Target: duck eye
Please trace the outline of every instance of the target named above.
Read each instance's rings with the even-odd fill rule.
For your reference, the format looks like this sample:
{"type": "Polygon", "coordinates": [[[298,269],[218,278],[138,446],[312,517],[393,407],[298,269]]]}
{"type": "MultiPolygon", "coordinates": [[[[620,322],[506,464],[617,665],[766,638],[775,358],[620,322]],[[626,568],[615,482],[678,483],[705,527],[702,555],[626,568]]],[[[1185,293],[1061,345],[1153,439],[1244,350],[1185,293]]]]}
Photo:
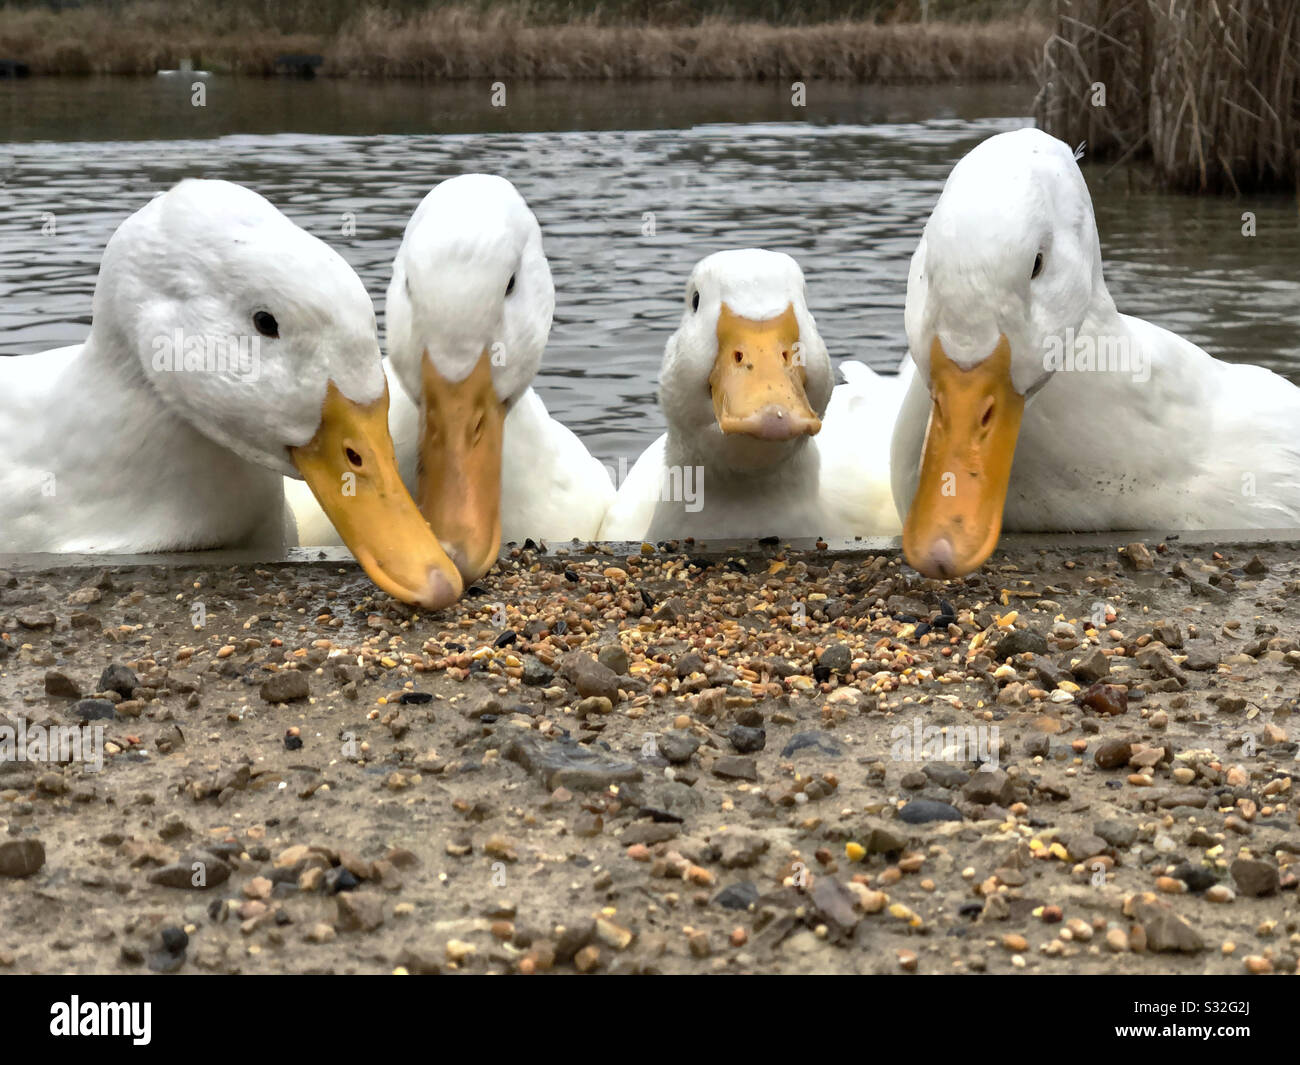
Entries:
{"type": "Polygon", "coordinates": [[[260,334],[269,338],[279,338],[278,324],[274,316],[265,311],[256,311],[253,316],[253,324],[260,334]]]}
{"type": "Polygon", "coordinates": [[[698,311],[700,300],[700,296],[698,290],[692,294],[691,303],[693,311],[698,311]]]}
{"type": "Polygon", "coordinates": [[[1031,280],[1037,278],[1041,271],[1043,264],[1043,256],[1041,252],[1036,255],[1036,256],[1031,274],[1031,280]]]}
{"type": "Polygon", "coordinates": [[[512,274],[508,282],[505,292],[505,296],[510,296],[514,289],[516,281],[516,277],[512,274]]]}

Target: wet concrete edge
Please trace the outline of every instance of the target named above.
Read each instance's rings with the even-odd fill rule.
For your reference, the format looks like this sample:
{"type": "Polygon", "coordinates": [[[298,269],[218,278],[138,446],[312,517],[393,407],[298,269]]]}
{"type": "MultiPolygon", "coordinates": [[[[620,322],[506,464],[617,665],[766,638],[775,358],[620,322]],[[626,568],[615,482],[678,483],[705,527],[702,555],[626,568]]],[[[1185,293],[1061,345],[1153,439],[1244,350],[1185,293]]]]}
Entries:
{"type": "MultiPolygon", "coordinates": [[[[272,552],[261,550],[222,550],[141,554],[0,553],[0,569],[26,573],[97,567],[165,566],[181,567],[208,566],[334,565],[355,563],[348,549],[340,547],[309,547],[272,552]]],[[[1300,529],[1257,530],[1202,530],[1178,533],[1143,531],[1070,534],[1004,534],[991,561],[996,564],[1001,556],[1036,550],[1070,551],[1117,547],[1136,541],[1175,541],[1182,544],[1237,548],[1280,544],[1300,547],[1300,529]]],[[[776,551],[816,553],[830,561],[854,559],[879,554],[898,554],[901,550],[901,537],[869,537],[855,540],[769,539],[726,541],[676,541],[662,550],[704,559],[770,554],[776,551]]],[[[642,542],[598,542],[567,541],[546,544],[542,556],[563,557],[601,555],[616,557],[642,553],[642,542]]]]}

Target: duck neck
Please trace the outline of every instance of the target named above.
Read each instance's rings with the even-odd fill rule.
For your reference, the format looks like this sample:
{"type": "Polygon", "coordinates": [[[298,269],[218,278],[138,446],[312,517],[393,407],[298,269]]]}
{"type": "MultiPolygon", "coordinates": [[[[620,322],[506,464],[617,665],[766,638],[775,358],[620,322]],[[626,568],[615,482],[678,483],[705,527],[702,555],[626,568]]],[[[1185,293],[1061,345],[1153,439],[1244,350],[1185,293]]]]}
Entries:
{"type": "Polygon", "coordinates": [[[724,437],[720,447],[707,447],[704,442],[689,440],[670,433],[665,453],[668,468],[697,468],[708,479],[711,491],[725,493],[730,485],[739,485],[748,497],[760,496],[769,491],[788,495],[792,489],[801,486],[816,494],[819,463],[818,453],[807,436],[777,444],[745,438],[724,437]]]}
{"type": "Polygon", "coordinates": [[[104,493],[103,483],[93,483],[108,469],[125,505],[120,507],[125,523],[140,531],[105,535],[122,550],[171,550],[240,545],[264,539],[263,528],[283,531],[280,476],[240,457],[210,439],[167,405],[149,380],[128,339],[96,324],[92,327],[73,372],[76,392],[92,400],[63,411],[67,431],[84,440],[97,440],[94,467],[72,475],[89,479],[83,491],[104,493]]]}
{"type": "Polygon", "coordinates": [[[1100,273],[1099,265],[1094,278],[1092,294],[1083,322],[1082,331],[1095,335],[1121,335],[1127,330],[1122,317],[1119,313],[1100,273]]]}

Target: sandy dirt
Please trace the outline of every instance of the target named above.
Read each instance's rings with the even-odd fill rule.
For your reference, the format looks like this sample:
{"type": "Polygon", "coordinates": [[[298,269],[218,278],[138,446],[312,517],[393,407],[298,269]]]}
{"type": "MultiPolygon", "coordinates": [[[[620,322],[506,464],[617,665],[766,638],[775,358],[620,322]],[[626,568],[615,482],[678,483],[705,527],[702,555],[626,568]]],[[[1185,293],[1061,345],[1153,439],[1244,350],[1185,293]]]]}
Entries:
{"type": "Polygon", "coordinates": [[[200,558],[92,566],[0,566],[0,972],[1199,972],[1296,971],[1300,945],[1296,892],[1300,839],[1294,792],[1300,557],[1290,545],[1097,541],[1010,545],[975,577],[941,585],[901,565],[896,551],[752,544],[729,552],[692,544],[513,551],[451,611],[425,617],[374,591],[354,563],[337,560],[232,565],[200,558]],[[85,746],[60,763],[38,739],[84,724],[85,746]]]}

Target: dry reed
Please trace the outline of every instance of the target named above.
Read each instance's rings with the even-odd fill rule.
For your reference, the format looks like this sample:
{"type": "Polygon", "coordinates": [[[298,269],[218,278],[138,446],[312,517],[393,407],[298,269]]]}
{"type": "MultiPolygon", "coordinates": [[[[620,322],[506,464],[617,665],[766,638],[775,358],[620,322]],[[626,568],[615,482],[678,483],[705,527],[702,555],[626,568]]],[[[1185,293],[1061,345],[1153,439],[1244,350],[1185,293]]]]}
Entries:
{"type": "Polygon", "coordinates": [[[1170,188],[1203,191],[1235,191],[1292,188],[1297,184],[1300,144],[1300,0],[1058,0],[1053,34],[1044,48],[1036,113],[1040,126],[1071,143],[1087,139],[1091,157],[1103,159],[1150,158],[1158,182],[1170,188]],[[1105,105],[1097,105],[1097,85],[1105,85],[1105,105]]]}
{"type": "MultiPolygon", "coordinates": [[[[1047,31],[1044,23],[1024,14],[981,21],[878,22],[863,18],[806,24],[780,24],[707,16],[669,24],[628,14],[621,22],[599,9],[558,21],[521,4],[439,6],[433,10],[369,5],[329,28],[307,17],[271,19],[258,5],[163,4],[137,0],[110,11],[88,7],[60,10],[0,8],[0,57],[24,61],[34,74],[150,74],[190,57],[197,67],[224,72],[271,74],[278,53],[320,53],[322,75],[442,79],[527,78],[842,79],[883,83],[936,82],[955,80],[1026,80],[1032,77],[1047,31]]],[[[1006,9],[1023,12],[1033,6],[1021,2],[1006,9]]]]}

